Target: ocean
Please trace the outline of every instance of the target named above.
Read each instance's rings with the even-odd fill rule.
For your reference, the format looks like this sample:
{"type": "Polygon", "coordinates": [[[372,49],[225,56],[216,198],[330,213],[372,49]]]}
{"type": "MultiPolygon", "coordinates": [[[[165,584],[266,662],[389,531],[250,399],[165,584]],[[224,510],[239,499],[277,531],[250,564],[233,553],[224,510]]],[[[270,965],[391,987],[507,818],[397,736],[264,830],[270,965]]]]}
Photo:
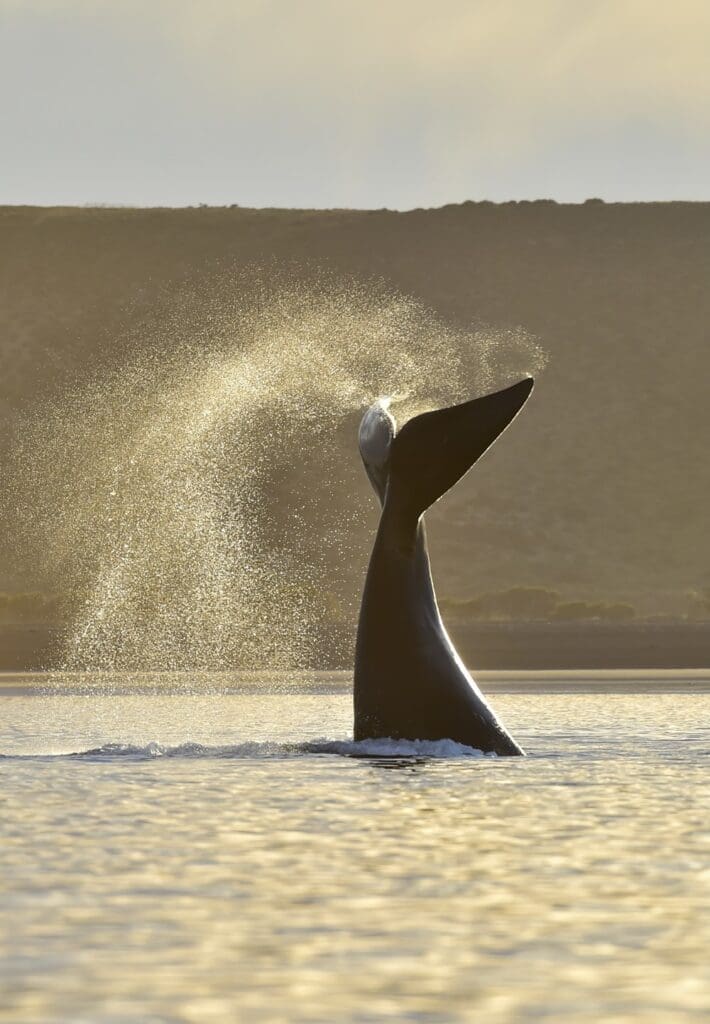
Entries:
{"type": "Polygon", "coordinates": [[[14,1024],[160,1022],[423,1022],[557,1022],[569,1024],[707,1021],[710,1017],[710,672],[483,673],[479,681],[528,757],[488,757],[450,743],[352,743],[350,677],[344,673],[281,674],[0,676],[0,1019],[14,1024]]]}

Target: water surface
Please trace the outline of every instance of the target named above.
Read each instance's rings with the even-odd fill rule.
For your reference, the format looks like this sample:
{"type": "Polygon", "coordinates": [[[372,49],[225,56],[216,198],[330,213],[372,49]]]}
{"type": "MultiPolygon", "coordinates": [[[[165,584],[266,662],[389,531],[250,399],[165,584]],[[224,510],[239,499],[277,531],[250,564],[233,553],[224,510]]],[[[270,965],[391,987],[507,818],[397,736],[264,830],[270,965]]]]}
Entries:
{"type": "Polygon", "coordinates": [[[24,1022],[388,1021],[706,1022],[710,1009],[710,789],[710,696],[707,675],[537,674],[531,679],[496,677],[485,683],[506,723],[530,754],[525,760],[484,757],[459,746],[383,745],[373,750],[352,743],[348,679],[341,676],[177,679],[140,677],[42,679],[16,676],[0,685],[0,742],[2,871],[0,875],[0,1020],[24,1022]]]}

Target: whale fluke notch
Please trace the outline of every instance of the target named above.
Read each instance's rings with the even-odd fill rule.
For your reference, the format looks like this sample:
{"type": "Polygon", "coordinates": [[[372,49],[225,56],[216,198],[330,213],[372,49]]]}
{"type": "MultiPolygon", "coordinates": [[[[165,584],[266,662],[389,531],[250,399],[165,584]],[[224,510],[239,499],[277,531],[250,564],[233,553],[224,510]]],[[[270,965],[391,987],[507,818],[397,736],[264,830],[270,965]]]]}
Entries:
{"type": "Polygon", "coordinates": [[[385,737],[413,740],[451,740],[488,752],[511,755],[524,753],[495,715],[461,661],[441,621],[431,575],[422,514],[462,477],[509,425],[526,402],[534,383],[527,377],[509,388],[468,402],[412,417],[399,432],[386,400],[380,399],[364,414],[359,433],[360,451],[369,477],[382,505],[382,514],[368,570],[359,619],[354,672],[354,734],[356,740],[385,737]]]}

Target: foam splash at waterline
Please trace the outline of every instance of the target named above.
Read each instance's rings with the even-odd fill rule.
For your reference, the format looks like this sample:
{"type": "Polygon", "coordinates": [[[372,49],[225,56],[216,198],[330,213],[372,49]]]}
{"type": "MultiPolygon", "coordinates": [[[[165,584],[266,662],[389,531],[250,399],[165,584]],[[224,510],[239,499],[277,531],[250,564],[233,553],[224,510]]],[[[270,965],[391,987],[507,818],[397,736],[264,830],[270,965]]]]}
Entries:
{"type": "Polygon", "coordinates": [[[310,756],[329,756],[362,759],[384,760],[455,759],[496,759],[496,753],[487,753],[450,740],[399,740],[388,738],[358,741],[346,739],[321,738],[302,742],[248,741],[237,744],[211,746],[200,743],[188,742],[172,745],[153,741],[143,744],[120,742],[107,742],[98,747],[76,751],[50,751],[25,754],[0,754],[0,760],[74,759],[92,761],[179,759],[203,759],[256,760],[294,758],[310,756]]]}
{"type": "Polygon", "coordinates": [[[242,299],[238,282],[219,280],[199,295],[185,295],[151,325],[151,353],[100,374],[24,425],[11,490],[19,499],[24,541],[20,557],[42,568],[47,587],[64,595],[71,612],[61,662],[64,669],[191,668],[282,668],[319,664],[319,645],[332,617],[355,618],[355,609],[347,607],[350,575],[360,576],[368,552],[357,543],[358,503],[351,500],[360,475],[354,441],[342,431],[377,395],[393,394],[399,420],[425,407],[481,393],[515,373],[538,372],[544,361],[540,348],[525,332],[456,332],[414,301],[379,289],[355,285],[253,292],[242,299]]]}

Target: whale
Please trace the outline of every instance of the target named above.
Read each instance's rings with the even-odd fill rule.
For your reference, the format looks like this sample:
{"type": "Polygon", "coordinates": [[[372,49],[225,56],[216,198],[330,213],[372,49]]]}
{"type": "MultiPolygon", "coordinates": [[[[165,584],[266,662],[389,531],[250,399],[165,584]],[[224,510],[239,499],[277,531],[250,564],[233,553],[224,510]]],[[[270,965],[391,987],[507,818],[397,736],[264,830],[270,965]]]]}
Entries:
{"type": "Polygon", "coordinates": [[[455,485],[513,421],[534,388],[531,376],[505,389],[452,406],[415,415],[399,428],[388,399],[378,399],[363,415],[357,441],[364,467],[381,506],[381,515],[366,576],[357,630],[354,673],[354,739],[448,740],[496,755],[524,755],[524,751],[504,726],[469,673],[447,633],[439,611],[431,573],[423,513],[455,485]]]}

